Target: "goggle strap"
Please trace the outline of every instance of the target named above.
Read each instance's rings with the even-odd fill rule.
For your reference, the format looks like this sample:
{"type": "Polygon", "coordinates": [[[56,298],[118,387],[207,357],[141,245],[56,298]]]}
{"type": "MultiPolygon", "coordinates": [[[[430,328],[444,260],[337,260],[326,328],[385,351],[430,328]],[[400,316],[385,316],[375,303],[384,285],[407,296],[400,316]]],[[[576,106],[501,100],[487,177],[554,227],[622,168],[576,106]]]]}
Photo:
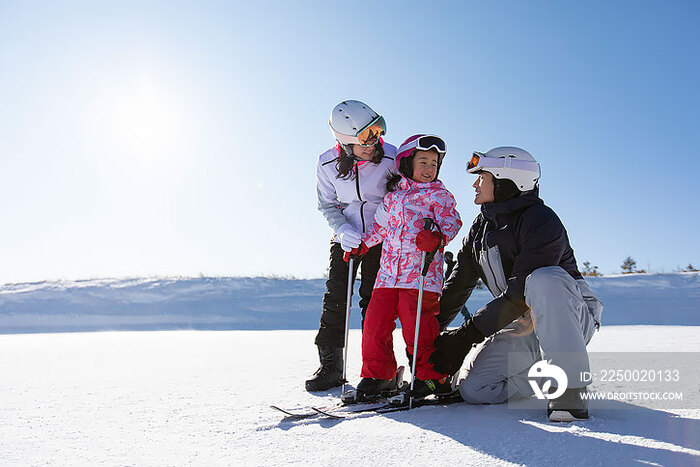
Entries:
{"type": "Polygon", "coordinates": [[[536,172],[539,170],[539,164],[534,161],[527,161],[511,158],[513,157],[497,158],[489,157],[477,154],[479,157],[477,163],[470,167],[473,157],[468,166],[468,170],[478,167],[501,168],[510,168],[527,171],[536,172]]]}

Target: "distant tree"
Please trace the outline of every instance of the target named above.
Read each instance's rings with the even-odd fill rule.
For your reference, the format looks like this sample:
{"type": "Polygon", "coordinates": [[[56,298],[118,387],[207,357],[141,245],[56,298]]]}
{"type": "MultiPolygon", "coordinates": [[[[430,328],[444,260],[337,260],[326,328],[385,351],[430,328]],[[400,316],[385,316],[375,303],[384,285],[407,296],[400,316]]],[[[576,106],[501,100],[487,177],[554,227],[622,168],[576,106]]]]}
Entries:
{"type": "Polygon", "coordinates": [[[685,272],[698,272],[699,270],[689,263],[687,267],[684,268],[680,271],[685,272]]]}
{"type": "Polygon", "coordinates": [[[583,263],[583,268],[582,275],[585,276],[602,276],[603,274],[598,271],[598,266],[592,266],[590,262],[588,261],[587,261],[583,263]]]}
{"type": "Polygon", "coordinates": [[[637,270],[636,268],[637,264],[635,260],[630,256],[626,257],[621,265],[622,273],[623,274],[641,273],[646,272],[643,270],[637,270]]]}

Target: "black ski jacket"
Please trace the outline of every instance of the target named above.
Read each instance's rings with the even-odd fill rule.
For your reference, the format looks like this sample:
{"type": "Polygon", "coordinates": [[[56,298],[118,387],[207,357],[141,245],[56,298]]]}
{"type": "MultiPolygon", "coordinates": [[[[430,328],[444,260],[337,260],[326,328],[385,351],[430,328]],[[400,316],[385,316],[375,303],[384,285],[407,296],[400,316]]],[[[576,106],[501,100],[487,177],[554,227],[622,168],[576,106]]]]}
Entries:
{"type": "Polygon", "coordinates": [[[522,315],[527,309],[524,294],[526,277],[536,269],[547,266],[560,266],[576,280],[582,279],[565,228],[554,211],[542,203],[537,188],[510,200],[482,205],[481,212],[475,220],[457,256],[457,262],[443,289],[438,320],[442,329],[446,328],[467,301],[479,278],[483,280],[495,298],[475,313],[472,319],[476,328],[486,336],[490,336],[522,315]]]}

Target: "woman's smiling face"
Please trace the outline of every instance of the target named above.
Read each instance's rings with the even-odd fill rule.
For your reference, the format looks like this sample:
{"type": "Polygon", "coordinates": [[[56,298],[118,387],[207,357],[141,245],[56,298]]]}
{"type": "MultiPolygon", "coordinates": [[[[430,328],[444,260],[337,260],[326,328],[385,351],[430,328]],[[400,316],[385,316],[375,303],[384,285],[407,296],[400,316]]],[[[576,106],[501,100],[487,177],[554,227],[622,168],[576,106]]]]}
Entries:
{"type": "Polygon", "coordinates": [[[368,161],[374,157],[376,146],[363,147],[358,144],[352,144],[353,155],[360,159],[368,161]]]}

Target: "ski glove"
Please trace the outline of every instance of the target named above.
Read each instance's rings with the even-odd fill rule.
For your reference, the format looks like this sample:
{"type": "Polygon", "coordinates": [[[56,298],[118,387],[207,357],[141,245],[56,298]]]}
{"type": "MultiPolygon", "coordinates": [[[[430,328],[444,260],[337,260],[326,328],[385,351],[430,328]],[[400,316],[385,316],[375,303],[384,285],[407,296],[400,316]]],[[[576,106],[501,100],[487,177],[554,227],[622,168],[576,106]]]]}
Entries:
{"type": "Polygon", "coordinates": [[[436,349],[429,359],[429,362],[433,364],[434,369],[439,373],[452,375],[457,373],[462,365],[465,358],[472,346],[481,342],[486,338],[476,327],[469,318],[459,329],[444,332],[436,338],[435,343],[436,349]]]}
{"type": "Polygon", "coordinates": [[[345,262],[349,262],[349,259],[352,257],[356,259],[361,259],[370,249],[362,242],[361,242],[359,247],[345,252],[343,258],[345,262]]]}
{"type": "Polygon", "coordinates": [[[424,230],[418,233],[416,239],[416,244],[419,250],[423,251],[430,252],[437,250],[442,244],[442,237],[439,232],[424,230]]]}
{"type": "Polygon", "coordinates": [[[385,207],[384,203],[380,203],[375,213],[374,218],[374,222],[378,224],[381,227],[385,228],[388,226],[388,222],[390,217],[385,207]]]}
{"type": "Polygon", "coordinates": [[[340,241],[342,249],[347,252],[348,252],[359,247],[361,242],[361,237],[360,233],[355,230],[350,224],[344,224],[337,230],[337,235],[340,241]]]}

